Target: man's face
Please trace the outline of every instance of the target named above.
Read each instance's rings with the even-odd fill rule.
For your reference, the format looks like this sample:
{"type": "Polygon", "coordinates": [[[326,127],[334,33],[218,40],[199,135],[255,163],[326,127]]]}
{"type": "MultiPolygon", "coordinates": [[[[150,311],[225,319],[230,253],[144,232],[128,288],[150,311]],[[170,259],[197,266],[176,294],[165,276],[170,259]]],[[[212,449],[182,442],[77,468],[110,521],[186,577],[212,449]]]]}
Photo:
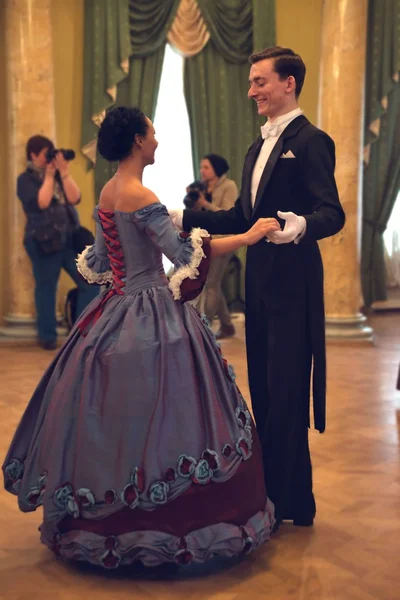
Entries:
{"type": "Polygon", "coordinates": [[[286,107],[291,91],[293,92],[293,78],[290,77],[286,79],[280,80],[278,73],[274,70],[274,59],[265,59],[256,63],[251,66],[249,79],[250,87],[248,93],[248,97],[253,99],[257,102],[258,115],[270,118],[274,118],[286,112],[286,107]]]}

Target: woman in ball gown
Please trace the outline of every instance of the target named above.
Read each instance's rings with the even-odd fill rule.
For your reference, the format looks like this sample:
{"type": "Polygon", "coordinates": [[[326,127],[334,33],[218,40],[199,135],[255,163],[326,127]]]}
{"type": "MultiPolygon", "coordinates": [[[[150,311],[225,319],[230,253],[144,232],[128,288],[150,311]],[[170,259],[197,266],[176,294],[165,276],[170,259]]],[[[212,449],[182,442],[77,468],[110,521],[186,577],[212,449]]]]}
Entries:
{"type": "Polygon", "coordinates": [[[266,494],[259,442],[250,413],[235,381],[233,370],[227,363],[209,326],[189,303],[204,287],[210,257],[230,252],[245,244],[264,243],[265,234],[280,227],[274,219],[260,219],[246,234],[212,241],[207,231],[195,229],[189,234],[179,233],[174,227],[166,209],[152,192],[141,184],[143,169],[153,162],[157,145],[153,123],[137,108],[117,107],[107,114],[98,133],[98,149],[104,158],[119,162],[118,170],[104,188],[94,213],[97,241],[77,258],[78,269],[90,284],[107,284],[106,290],[89,305],[36,388],[16,432],[3,467],[6,490],[18,496],[19,509],[27,513],[43,505],[44,517],[40,529],[42,542],[61,557],[113,568],[139,560],[148,567],[172,561],[181,564],[205,561],[215,556],[234,557],[253,550],[268,539],[274,523],[273,507],[266,494]],[[169,282],[162,267],[163,253],[175,264],[175,272],[169,282]]]}

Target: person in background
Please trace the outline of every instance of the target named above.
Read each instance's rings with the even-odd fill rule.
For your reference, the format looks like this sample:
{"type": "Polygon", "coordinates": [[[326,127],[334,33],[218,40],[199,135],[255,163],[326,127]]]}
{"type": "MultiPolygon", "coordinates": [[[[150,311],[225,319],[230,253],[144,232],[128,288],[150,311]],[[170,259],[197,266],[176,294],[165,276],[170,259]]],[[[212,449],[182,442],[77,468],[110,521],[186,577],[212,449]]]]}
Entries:
{"type": "MultiPolygon", "coordinates": [[[[204,209],[210,211],[229,210],[233,207],[239,195],[237,186],[233,180],[228,178],[226,174],[230,167],[225,158],[216,154],[207,154],[202,159],[200,165],[201,180],[208,186],[205,194],[201,194],[194,208],[198,210],[204,209]]],[[[201,295],[199,302],[210,324],[216,315],[220,322],[220,328],[216,335],[218,339],[230,337],[236,333],[222,288],[222,282],[233,253],[212,258],[205,288],[201,295]]]]}
{"type": "Polygon", "coordinates": [[[45,350],[55,350],[57,337],[56,326],[56,295],[61,269],[64,268],[78,287],[77,314],[78,316],[100,291],[98,286],[90,286],[78,273],[75,260],[77,254],[73,245],[73,234],[79,227],[79,219],[75,206],[80,202],[81,196],[79,188],[69,172],[69,163],[61,152],[57,152],[51,160],[47,153],[54,153],[54,143],[49,139],[40,135],[35,135],[28,140],[26,147],[27,168],[17,179],[17,194],[22,203],[27,219],[24,238],[24,245],[32,264],[35,287],[35,301],[39,342],[45,350]]]}

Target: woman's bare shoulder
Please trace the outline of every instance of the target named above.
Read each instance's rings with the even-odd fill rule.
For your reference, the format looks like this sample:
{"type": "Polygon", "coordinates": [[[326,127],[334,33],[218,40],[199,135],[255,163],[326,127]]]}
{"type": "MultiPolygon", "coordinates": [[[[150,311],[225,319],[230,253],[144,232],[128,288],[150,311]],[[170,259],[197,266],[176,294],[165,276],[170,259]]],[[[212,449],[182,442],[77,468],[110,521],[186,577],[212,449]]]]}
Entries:
{"type": "Polygon", "coordinates": [[[143,186],[140,182],[135,180],[124,182],[124,185],[112,185],[112,179],[104,187],[100,196],[99,207],[103,210],[127,212],[133,212],[151,204],[159,202],[158,197],[150,189],[143,186]]]}

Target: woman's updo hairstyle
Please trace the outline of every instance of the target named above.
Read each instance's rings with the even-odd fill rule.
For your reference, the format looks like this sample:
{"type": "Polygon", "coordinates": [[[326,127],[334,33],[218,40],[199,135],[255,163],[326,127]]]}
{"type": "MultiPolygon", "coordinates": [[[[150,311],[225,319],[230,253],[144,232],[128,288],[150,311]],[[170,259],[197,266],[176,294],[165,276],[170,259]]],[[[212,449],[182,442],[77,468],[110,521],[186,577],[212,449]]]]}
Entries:
{"type": "Polygon", "coordinates": [[[101,156],[109,161],[122,161],[130,155],[136,135],[145,136],[148,129],[148,123],[144,114],[139,108],[132,108],[120,106],[112,109],[108,111],[100,127],[97,144],[98,150],[101,156]]]}

